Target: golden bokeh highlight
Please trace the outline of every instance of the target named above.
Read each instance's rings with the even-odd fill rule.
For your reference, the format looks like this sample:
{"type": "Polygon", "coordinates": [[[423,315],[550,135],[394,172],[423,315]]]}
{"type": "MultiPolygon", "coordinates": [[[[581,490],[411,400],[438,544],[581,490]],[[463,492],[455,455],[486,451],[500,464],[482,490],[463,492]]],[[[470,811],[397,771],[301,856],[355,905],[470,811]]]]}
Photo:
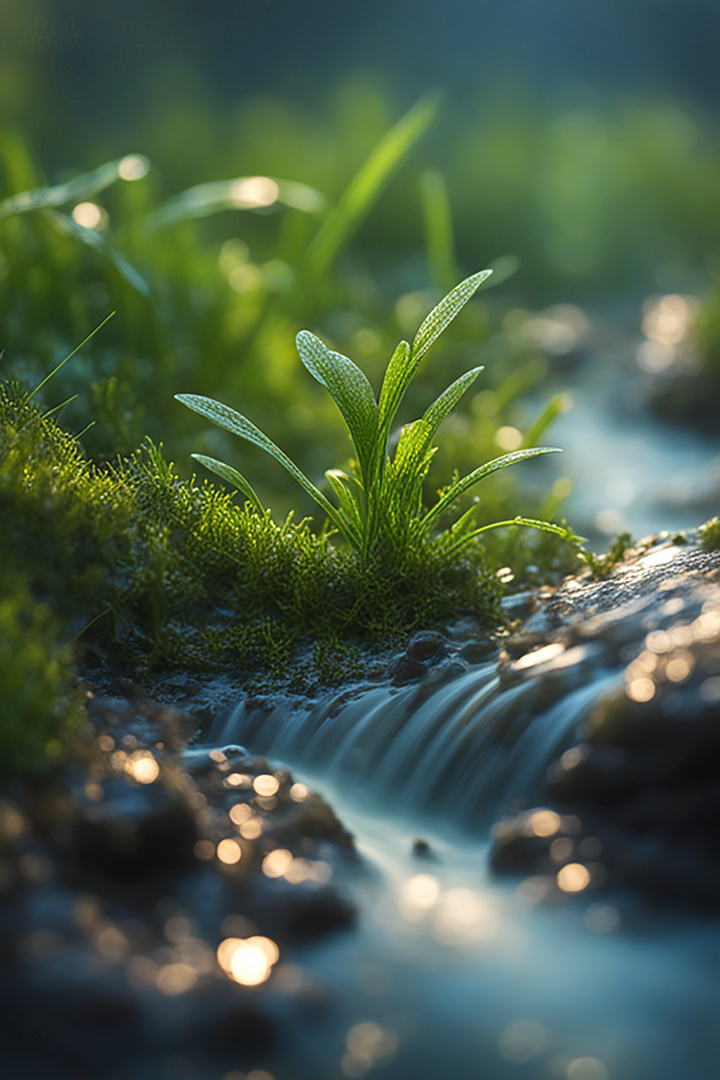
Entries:
{"type": "Polygon", "coordinates": [[[276,878],[283,876],[292,864],[293,858],[291,852],[285,849],[275,849],[264,857],[262,865],[262,871],[267,877],[276,878]]]}
{"type": "Polygon", "coordinates": [[[257,817],[252,817],[246,821],[240,826],[239,831],[243,838],[249,840],[255,840],[262,834],[264,826],[262,820],[257,817]]]}
{"type": "Polygon", "coordinates": [[[654,681],[648,677],[633,678],[626,688],[626,694],[630,700],[640,703],[644,703],[649,701],[654,697],[656,689],[654,681]]]}
{"type": "Polygon", "coordinates": [[[238,842],[232,839],[223,839],[217,846],[216,856],[224,865],[233,865],[239,862],[242,856],[242,850],[238,842]]]}
{"type": "Polygon", "coordinates": [[[233,202],[237,207],[250,209],[270,206],[278,200],[280,193],[279,184],[270,178],[262,176],[239,178],[231,186],[231,197],[233,202]]]}
{"type": "Polygon", "coordinates": [[[125,772],[137,782],[146,785],[152,784],[158,778],[160,771],[158,763],[152,754],[148,751],[137,751],[128,757],[125,763],[125,772]]]}
{"type": "Polygon", "coordinates": [[[251,807],[245,803],[237,803],[230,809],[229,814],[230,820],[235,824],[239,826],[255,815],[251,807]]]}
{"type": "Polygon", "coordinates": [[[259,795],[265,797],[269,797],[273,796],[278,792],[280,785],[276,777],[270,774],[262,774],[254,778],[253,785],[254,791],[259,795]]]}
{"type": "Polygon", "coordinates": [[[118,163],[118,174],[121,179],[128,181],[135,181],[143,178],[149,172],[149,160],[142,155],[127,155],[118,163]]]}
{"type": "Polygon", "coordinates": [[[218,947],[216,955],[219,965],[228,976],[241,985],[250,986],[259,985],[267,980],[273,966],[279,958],[279,951],[277,945],[271,939],[259,936],[253,936],[247,939],[237,938],[226,938],[218,947]]]}
{"type": "Polygon", "coordinates": [[[528,821],[528,829],[531,834],[543,838],[554,835],[560,829],[561,823],[560,815],[553,811],[549,810],[538,810],[531,815],[528,821]]]}
{"type": "Polygon", "coordinates": [[[83,202],[76,205],[72,211],[72,218],[75,223],[83,228],[90,229],[97,229],[100,225],[103,219],[103,211],[97,204],[90,202],[83,202]]]}
{"type": "Polygon", "coordinates": [[[590,884],[590,874],[587,868],[583,865],[579,863],[569,863],[558,871],[556,877],[557,885],[563,892],[572,893],[577,893],[583,891],[590,884]]]}

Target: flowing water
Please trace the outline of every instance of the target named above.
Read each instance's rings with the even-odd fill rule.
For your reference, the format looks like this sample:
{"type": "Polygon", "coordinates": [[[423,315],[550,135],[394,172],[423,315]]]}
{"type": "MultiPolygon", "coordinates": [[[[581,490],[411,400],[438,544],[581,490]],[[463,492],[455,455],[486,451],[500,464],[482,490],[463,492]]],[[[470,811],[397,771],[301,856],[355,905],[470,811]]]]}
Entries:
{"type": "Polygon", "coordinates": [[[322,793],[355,835],[365,872],[348,884],[361,911],[357,929],[296,950],[291,959],[327,990],[328,1002],[306,1023],[289,1026],[289,1051],[272,1064],[275,1080],[327,1080],[378,1073],[394,1080],[524,1080],[707,1080],[720,1074],[720,990],[716,973],[720,944],[712,924],[683,911],[656,911],[634,898],[609,896],[547,902],[536,880],[495,879],[488,871],[489,827],[507,808],[537,801],[548,765],[573,742],[596,696],[618,679],[618,671],[599,670],[544,705],[532,680],[503,688],[489,662],[449,680],[433,677],[403,688],[373,688],[303,708],[279,705],[267,710],[241,703],[217,722],[210,741],[219,746],[235,742],[291,767],[295,776],[322,793]],[[420,860],[411,847],[418,834],[429,842],[431,856],[420,860]]]}

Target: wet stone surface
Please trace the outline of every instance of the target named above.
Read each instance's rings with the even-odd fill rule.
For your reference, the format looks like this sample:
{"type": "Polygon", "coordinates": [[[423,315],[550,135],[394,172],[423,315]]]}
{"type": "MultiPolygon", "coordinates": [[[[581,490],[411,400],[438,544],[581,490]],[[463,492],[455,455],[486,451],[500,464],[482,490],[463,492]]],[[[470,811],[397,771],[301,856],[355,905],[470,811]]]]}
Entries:
{"type": "Polygon", "coordinates": [[[0,804],[0,1007],[4,1020],[0,1043],[4,1074],[17,1080],[46,1074],[58,1078],[105,1076],[107,1067],[139,1070],[136,1075],[160,1075],[166,1055],[189,1049],[221,1070],[252,1067],[271,1055],[278,1029],[307,1011],[330,1008],[326,990],[291,960],[295,944],[353,925],[356,913],[340,882],[361,871],[351,838],[325,802],[286,772],[238,747],[180,753],[194,722],[178,711],[135,697],[91,699],[78,753],[51,780],[8,789],[0,804]]]}
{"type": "Polygon", "coordinates": [[[579,741],[549,767],[542,805],[496,823],[491,863],[497,873],[525,874],[538,897],[629,887],[651,898],[718,908],[720,904],[720,836],[716,826],[720,805],[720,556],[692,546],[686,548],[667,543],[653,545],[602,582],[572,582],[541,605],[508,641],[499,669],[506,685],[532,679],[538,698],[557,697],[598,671],[617,672],[617,680],[599,697],[584,723],[579,741]]]}

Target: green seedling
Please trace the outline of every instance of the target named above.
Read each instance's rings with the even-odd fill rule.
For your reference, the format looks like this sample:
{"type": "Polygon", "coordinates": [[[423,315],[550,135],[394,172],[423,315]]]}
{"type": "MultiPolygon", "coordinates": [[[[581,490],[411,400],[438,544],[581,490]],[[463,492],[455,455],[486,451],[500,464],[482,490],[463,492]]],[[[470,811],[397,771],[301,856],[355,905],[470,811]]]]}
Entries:
{"type": "MultiPolygon", "coordinates": [[[[350,359],[327,348],[321,340],[305,329],[297,335],[297,347],[304,366],[331,394],[347,424],[356,454],[349,473],[334,468],[325,474],[338,503],[332,503],[270,438],[240,413],[212,399],[190,394],[175,395],[179,401],[210,421],[266,451],[282,465],[323,510],[334,527],[365,562],[377,557],[402,559],[427,542],[439,543],[448,557],[457,557],[484,531],[510,525],[524,525],[566,536],[567,530],[551,523],[521,518],[475,526],[476,505],[471,506],[449,526],[441,527],[465,494],[491,474],[529,458],[559,451],[546,447],[519,450],[487,462],[451,484],[429,510],[422,505],[422,487],[437,448],[433,443],[437,430],[484,368],[473,368],[450,385],[421,417],[402,428],[392,459],[387,452],[392,426],[406,390],[428,350],[492,272],[484,269],[459,284],[426,316],[412,344],[400,341],[385,372],[378,401],[366,376],[350,359]]],[[[262,512],[263,506],[248,480],[229,465],[203,455],[191,456],[238,489],[262,512]]]]}

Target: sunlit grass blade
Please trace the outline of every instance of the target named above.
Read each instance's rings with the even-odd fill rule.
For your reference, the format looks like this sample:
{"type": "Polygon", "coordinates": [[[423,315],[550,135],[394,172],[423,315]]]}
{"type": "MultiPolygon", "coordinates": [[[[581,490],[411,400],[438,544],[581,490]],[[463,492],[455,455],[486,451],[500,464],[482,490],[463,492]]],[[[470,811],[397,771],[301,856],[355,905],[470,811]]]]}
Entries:
{"type": "Polygon", "coordinates": [[[75,394],[58,405],[55,406],[43,414],[43,419],[47,419],[59,412],[66,406],[70,404],[77,399],[79,395],[75,394]]]}
{"type": "Polygon", "coordinates": [[[28,401],[45,386],[48,381],[93,337],[115,314],[114,310],[69,354],[32,390],[28,396],[28,401]]]}
{"type": "Polygon", "coordinates": [[[223,181],[208,182],[193,187],[172,197],[158,210],[146,216],[143,223],[146,231],[151,232],[185,221],[201,218],[226,210],[253,210],[264,209],[280,203],[308,213],[319,213],[326,207],[325,197],[316,189],[301,183],[264,176],[246,176],[223,181]]]}
{"type": "Polygon", "coordinates": [[[425,532],[434,525],[451,506],[465,493],[488,476],[500,470],[519,462],[533,457],[551,453],[562,452],[557,448],[540,447],[517,451],[493,460],[474,470],[456,483],[452,485],[440,500],[422,519],[422,531],[425,532]]]}
{"type": "Polygon", "coordinates": [[[379,195],[401,163],[435,118],[438,108],[438,99],[433,95],[422,98],[380,141],[354,177],[336,205],[331,208],[308,250],[303,270],[306,279],[318,279],[328,270],[343,247],[360,225],[379,195]]]}
{"type": "Polygon", "coordinates": [[[425,226],[428,263],[431,277],[436,287],[444,293],[451,289],[458,277],[453,234],[452,213],[445,180],[438,170],[428,170],[421,175],[420,183],[425,226]]]}
{"type": "Polygon", "coordinates": [[[47,209],[42,211],[43,215],[49,219],[56,228],[63,232],[72,236],[96,251],[103,257],[110,261],[115,268],[128,283],[141,295],[147,299],[150,295],[150,288],[147,282],[142,276],[117,249],[110,245],[98,231],[78,225],[71,217],[56,210],[47,209]]]}
{"type": "Polygon", "coordinates": [[[251,422],[231,408],[206,397],[188,394],[174,395],[178,401],[217,425],[262,449],[279,462],[324,511],[337,527],[344,532],[344,523],[336,509],[323,494],[276,444],[251,422]]]}
{"type": "Polygon", "coordinates": [[[213,458],[200,454],[192,454],[191,457],[232,485],[238,488],[255,507],[260,514],[264,513],[264,506],[256,493],[245,477],[232,467],[213,458]]]}
{"type": "Polygon", "coordinates": [[[94,170],[59,185],[43,187],[19,193],[0,203],[0,221],[12,215],[45,208],[62,206],[68,203],[90,198],[113,184],[121,175],[120,167],[125,158],[105,164],[94,170]]]}
{"type": "Polygon", "coordinates": [[[547,521],[526,518],[518,516],[513,519],[490,523],[472,530],[447,547],[447,555],[458,554],[462,549],[483,533],[496,529],[506,527],[529,527],[541,531],[553,534],[566,541],[582,541],[582,538],[575,537],[572,530],[547,521]]]}
{"type": "Polygon", "coordinates": [[[523,439],[523,447],[531,447],[538,441],[559,415],[567,411],[573,405],[567,394],[560,394],[554,396],[531,425],[526,429],[523,439]]]}
{"type": "Polygon", "coordinates": [[[457,286],[434,308],[422,323],[412,345],[412,363],[416,366],[434,342],[453,320],[478,289],[492,274],[492,270],[487,269],[477,273],[466,279],[457,286]]]}
{"type": "Polygon", "coordinates": [[[346,422],[356,448],[364,474],[366,475],[377,437],[377,407],[372,387],[363,372],[348,358],[341,354],[330,351],[323,342],[308,331],[300,331],[296,339],[299,355],[305,367],[331,394],[346,422]]]}

